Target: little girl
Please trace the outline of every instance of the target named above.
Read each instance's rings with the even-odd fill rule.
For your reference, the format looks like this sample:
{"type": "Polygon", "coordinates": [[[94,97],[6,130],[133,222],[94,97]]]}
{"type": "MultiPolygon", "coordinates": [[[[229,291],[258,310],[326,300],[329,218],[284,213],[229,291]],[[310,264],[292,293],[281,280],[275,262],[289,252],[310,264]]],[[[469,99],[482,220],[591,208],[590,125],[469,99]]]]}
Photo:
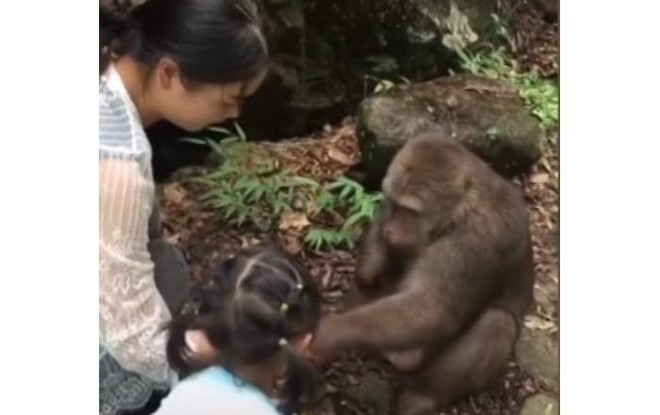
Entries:
{"type": "Polygon", "coordinates": [[[163,401],[156,415],[273,415],[292,412],[305,403],[312,393],[315,372],[302,356],[309,345],[321,313],[319,293],[308,274],[284,254],[272,247],[263,246],[243,251],[220,265],[208,286],[198,290],[199,304],[170,323],[167,351],[170,364],[184,376],[190,375],[176,386],[163,401]],[[196,332],[204,333],[214,352],[207,355],[207,360],[201,363],[195,350],[190,350],[186,337],[196,332]]]}

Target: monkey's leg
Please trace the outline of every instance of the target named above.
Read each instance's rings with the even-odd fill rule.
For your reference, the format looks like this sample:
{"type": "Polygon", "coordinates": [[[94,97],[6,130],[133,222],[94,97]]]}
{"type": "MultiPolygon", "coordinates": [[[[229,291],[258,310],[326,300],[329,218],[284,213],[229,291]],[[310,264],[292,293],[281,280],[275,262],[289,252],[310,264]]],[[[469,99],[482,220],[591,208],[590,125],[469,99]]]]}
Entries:
{"type": "Polygon", "coordinates": [[[485,388],[503,372],[513,351],[518,334],[517,324],[512,314],[500,309],[490,308],[485,310],[467,331],[447,347],[425,371],[413,376],[398,401],[400,415],[415,415],[430,414],[435,410],[469,394],[485,388]]]}

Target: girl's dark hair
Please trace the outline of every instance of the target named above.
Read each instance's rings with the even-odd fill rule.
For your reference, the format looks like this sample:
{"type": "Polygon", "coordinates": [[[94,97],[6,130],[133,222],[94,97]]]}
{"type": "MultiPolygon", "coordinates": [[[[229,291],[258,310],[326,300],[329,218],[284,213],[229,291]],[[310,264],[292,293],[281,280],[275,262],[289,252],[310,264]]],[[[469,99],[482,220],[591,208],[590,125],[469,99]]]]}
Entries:
{"type": "Polygon", "coordinates": [[[221,351],[223,367],[231,371],[231,367],[227,367],[227,361],[236,361],[248,364],[261,362],[284,349],[288,360],[288,371],[283,391],[283,404],[280,410],[293,411],[308,400],[313,392],[315,371],[310,365],[288,346],[288,340],[299,334],[314,331],[321,315],[321,301],[318,289],[309,276],[297,263],[273,246],[263,245],[241,252],[232,258],[224,261],[218,266],[209,284],[193,293],[197,301],[194,309],[174,318],[170,325],[167,352],[170,365],[185,375],[200,369],[191,366],[187,358],[187,352],[184,335],[187,329],[202,329],[212,344],[221,351]]]}
{"type": "Polygon", "coordinates": [[[112,11],[101,9],[101,25],[105,27],[101,34],[101,72],[106,67],[111,55],[119,56],[128,55],[149,67],[155,66],[162,57],[169,57],[179,65],[183,77],[188,81],[198,83],[227,83],[252,79],[268,65],[268,48],[261,29],[261,22],[257,4],[250,0],[148,0],[127,13],[119,9],[112,11]]]}

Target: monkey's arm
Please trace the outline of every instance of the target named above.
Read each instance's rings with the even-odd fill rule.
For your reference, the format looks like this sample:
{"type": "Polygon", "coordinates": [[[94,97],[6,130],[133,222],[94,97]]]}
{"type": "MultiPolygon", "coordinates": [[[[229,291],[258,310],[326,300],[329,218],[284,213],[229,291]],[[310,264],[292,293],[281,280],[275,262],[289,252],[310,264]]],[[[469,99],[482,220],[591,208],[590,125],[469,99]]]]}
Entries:
{"type": "Polygon", "coordinates": [[[487,261],[485,268],[473,262],[466,266],[466,254],[452,251],[458,248],[446,246],[429,251],[405,278],[402,291],[353,309],[345,313],[323,319],[317,331],[315,346],[319,354],[330,353],[349,348],[366,348],[383,352],[417,347],[430,342],[441,342],[450,338],[472,317],[485,305],[497,282],[482,271],[488,268],[487,261]]]}
{"type": "Polygon", "coordinates": [[[377,221],[369,229],[362,244],[358,258],[355,271],[355,281],[359,288],[371,287],[382,275],[386,271],[387,257],[387,253],[384,245],[379,236],[381,223],[377,221]]]}
{"type": "Polygon", "coordinates": [[[432,296],[422,291],[411,291],[400,293],[380,299],[342,314],[325,318],[321,321],[315,337],[314,346],[315,351],[321,355],[333,353],[348,348],[366,348],[382,351],[387,351],[417,347],[435,337],[438,330],[450,331],[454,330],[450,321],[438,313],[429,313],[425,310],[433,310],[432,296]]]}

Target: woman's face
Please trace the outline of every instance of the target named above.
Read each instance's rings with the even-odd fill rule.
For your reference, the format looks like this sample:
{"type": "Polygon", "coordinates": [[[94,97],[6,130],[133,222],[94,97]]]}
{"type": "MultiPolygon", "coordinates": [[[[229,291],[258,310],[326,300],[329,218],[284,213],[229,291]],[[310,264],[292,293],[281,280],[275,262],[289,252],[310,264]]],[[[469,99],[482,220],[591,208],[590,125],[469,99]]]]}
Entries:
{"type": "Polygon", "coordinates": [[[176,64],[170,60],[156,66],[153,94],[163,118],[185,130],[192,132],[200,131],[212,125],[221,123],[228,119],[234,119],[239,116],[245,99],[255,93],[264,81],[267,71],[264,70],[251,80],[242,82],[236,82],[225,84],[204,84],[187,87],[176,64]]]}

